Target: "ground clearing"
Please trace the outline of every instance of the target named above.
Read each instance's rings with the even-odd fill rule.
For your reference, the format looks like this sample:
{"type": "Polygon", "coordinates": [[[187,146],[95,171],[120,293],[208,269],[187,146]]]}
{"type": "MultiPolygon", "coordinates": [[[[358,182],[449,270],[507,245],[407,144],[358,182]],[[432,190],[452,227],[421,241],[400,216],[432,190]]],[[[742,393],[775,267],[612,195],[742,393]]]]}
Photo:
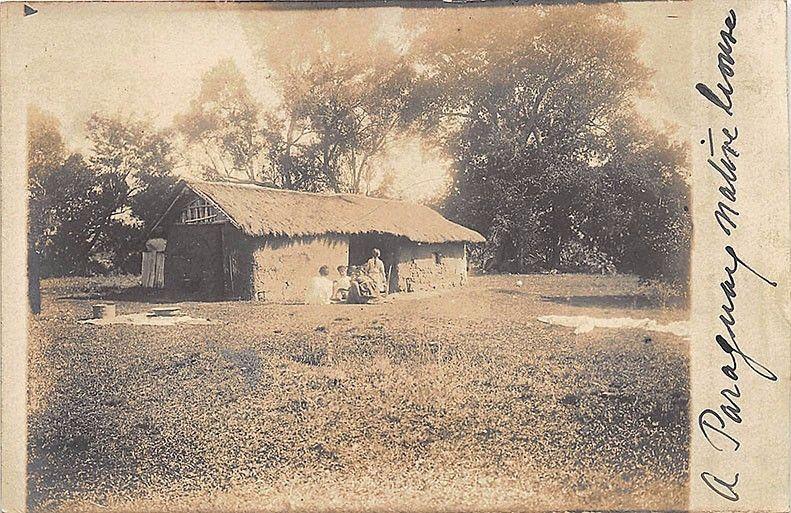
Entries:
{"type": "Polygon", "coordinates": [[[686,507],[688,424],[688,342],[673,335],[633,329],[599,330],[575,336],[574,329],[537,322],[538,315],[579,315],[648,318],[669,322],[685,318],[683,308],[660,308],[639,293],[635,280],[623,276],[475,276],[468,287],[440,295],[371,306],[334,305],[312,306],[230,302],[180,304],[185,314],[228,321],[220,326],[94,326],[77,324],[101,295],[136,299],[117,303],[119,314],[146,311],[152,304],[116,290],[133,285],[133,280],[78,279],[44,281],[43,313],[31,321],[29,382],[30,504],[38,509],[152,510],[170,501],[170,509],[304,510],[397,508],[413,510],[460,509],[682,509],[686,507]]]}

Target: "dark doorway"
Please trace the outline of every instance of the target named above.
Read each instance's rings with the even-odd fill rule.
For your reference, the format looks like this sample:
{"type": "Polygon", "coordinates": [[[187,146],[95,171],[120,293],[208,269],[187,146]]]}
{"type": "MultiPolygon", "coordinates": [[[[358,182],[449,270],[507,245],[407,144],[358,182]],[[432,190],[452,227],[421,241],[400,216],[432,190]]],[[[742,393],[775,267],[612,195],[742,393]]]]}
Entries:
{"type": "Polygon", "coordinates": [[[172,227],[168,234],[165,262],[165,288],[178,290],[195,298],[216,299],[223,297],[224,291],[224,277],[221,224],[206,224],[184,225],[179,224],[172,227]]]}
{"type": "Polygon", "coordinates": [[[399,254],[400,238],[392,235],[374,234],[363,234],[359,235],[351,235],[349,239],[349,266],[362,266],[371,256],[373,248],[379,249],[381,253],[380,258],[384,264],[388,285],[388,293],[398,292],[398,274],[397,267],[399,254]]]}

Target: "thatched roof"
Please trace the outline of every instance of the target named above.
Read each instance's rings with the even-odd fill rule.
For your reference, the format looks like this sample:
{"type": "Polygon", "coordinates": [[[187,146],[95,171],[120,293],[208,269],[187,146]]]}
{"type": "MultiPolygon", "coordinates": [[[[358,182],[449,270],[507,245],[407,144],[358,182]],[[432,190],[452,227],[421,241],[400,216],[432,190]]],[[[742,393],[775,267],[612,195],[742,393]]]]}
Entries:
{"type": "Polygon", "coordinates": [[[379,233],[403,236],[415,242],[431,243],[442,242],[484,242],[484,237],[477,232],[450,221],[426,206],[403,201],[374,198],[352,194],[319,194],[269,188],[246,184],[194,181],[185,186],[217,206],[241,231],[252,236],[270,235],[295,237],[329,233],[348,234],[379,233]]]}

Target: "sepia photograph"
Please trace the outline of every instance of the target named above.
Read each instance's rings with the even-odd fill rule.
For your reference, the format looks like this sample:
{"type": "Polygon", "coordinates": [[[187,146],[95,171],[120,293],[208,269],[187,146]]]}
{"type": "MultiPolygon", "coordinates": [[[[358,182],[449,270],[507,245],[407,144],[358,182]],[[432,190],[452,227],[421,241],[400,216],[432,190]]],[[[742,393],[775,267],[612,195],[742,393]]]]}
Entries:
{"type": "MultiPolygon", "coordinates": [[[[477,4],[426,3],[222,3],[14,3],[28,34],[24,67],[27,207],[26,508],[33,512],[119,511],[677,511],[689,509],[691,416],[690,397],[692,206],[692,156],[718,143],[690,131],[686,98],[696,95],[687,48],[695,34],[689,2],[477,4]]],[[[743,222],[720,208],[719,224],[743,222]]],[[[716,51],[715,31],[706,43],[716,51]]]]}

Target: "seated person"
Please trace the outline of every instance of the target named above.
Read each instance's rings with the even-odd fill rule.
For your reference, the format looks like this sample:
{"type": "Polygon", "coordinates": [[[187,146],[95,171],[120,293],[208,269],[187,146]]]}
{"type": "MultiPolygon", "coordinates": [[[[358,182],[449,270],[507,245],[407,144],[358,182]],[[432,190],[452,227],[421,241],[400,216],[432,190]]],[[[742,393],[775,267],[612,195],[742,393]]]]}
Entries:
{"type": "Polygon", "coordinates": [[[378,298],[380,293],[377,284],[373,279],[360,269],[355,269],[352,278],[347,300],[348,303],[352,303],[361,304],[370,302],[378,298]]]}
{"type": "Polygon", "coordinates": [[[333,285],[333,293],[332,297],[334,300],[345,301],[348,295],[351,284],[351,279],[347,272],[347,266],[342,265],[337,267],[337,269],[339,276],[335,281],[333,285]]]}
{"type": "Polygon", "coordinates": [[[320,267],[318,276],[313,277],[308,288],[305,300],[307,304],[330,304],[333,291],[333,283],[329,276],[329,267],[325,265],[320,267]]]}

